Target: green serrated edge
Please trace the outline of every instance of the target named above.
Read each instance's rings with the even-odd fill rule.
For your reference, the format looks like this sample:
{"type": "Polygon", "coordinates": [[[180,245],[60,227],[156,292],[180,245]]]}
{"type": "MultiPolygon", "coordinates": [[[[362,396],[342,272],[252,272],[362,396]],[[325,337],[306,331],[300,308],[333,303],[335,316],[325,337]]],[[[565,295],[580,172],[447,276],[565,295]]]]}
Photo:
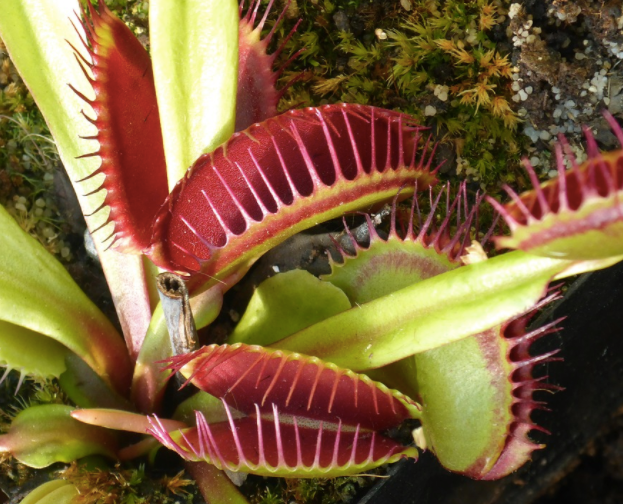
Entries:
{"type": "Polygon", "coordinates": [[[359,245],[355,246],[356,256],[344,255],[341,263],[331,261],[331,273],[321,276],[322,280],[331,283],[343,291],[353,303],[364,303],[423,280],[422,271],[430,277],[461,266],[461,262],[452,262],[445,254],[437,252],[434,248],[427,248],[420,241],[407,239],[403,240],[391,234],[387,240],[372,239],[368,247],[364,248],[359,245]]]}

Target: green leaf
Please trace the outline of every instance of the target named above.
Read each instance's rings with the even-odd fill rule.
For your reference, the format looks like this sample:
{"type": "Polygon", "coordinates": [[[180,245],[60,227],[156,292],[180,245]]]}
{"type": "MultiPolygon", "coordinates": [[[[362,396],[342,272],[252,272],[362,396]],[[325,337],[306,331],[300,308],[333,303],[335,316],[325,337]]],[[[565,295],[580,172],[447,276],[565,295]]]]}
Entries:
{"type": "MultiPolygon", "coordinates": [[[[173,416],[174,419],[185,423],[188,425],[194,425],[196,421],[195,412],[200,411],[204,416],[208,423],[214,423],[223,422],[228,420],[227,412],[221,400],[204,391],[199,391],[178,405],[173,416]]],[[[239,418],[245,415],[230,407],[230,412],[233,418],[239,418]]]]}
{"type": "MultiPolygon", "coordinates": [[[[73,351],[92,367],[101,377],[123,394],[127,392],[131,369],[127,351],[120,336],[105,316],[78,287],[62,265],[33,238],[26,234],[4,208],[0,206],[0,300],[0,320],[22,327],[49,337],[73,351]]],[[[13,367],[12,363],[7,361],[8,365],[13,367]]]]}
{"type": "Polygon", "coordinates": [[[583,263],[539,257],[516,251],[438,275],[327,319],[273,345],[280,348],[315,356],[353,370],[363,370],[380,367],[417,353],[426,351],[486,330],[530,309],[544,294],[551,278],[561,278],[597,267],[604,267],[605,263],[583,263]]]}
{"type": "Polygon", "coordinates": [[[235,103],[238,74],[238,3],[234,0],[207,1],[203,0],[151,0],[150,5],[150,28],[151,50],[157,94],[165,148],[169,185],[171,189],[201,154],[210,152],[229,138],[234,131],[235,119],[235,103]]]}
{"type": "Polygon", "coordinates": [[[513,368],[507,357],[508,346],[500,327],[415,355],[415,375],[410,378],[418,383],[418,395],[422,401],[422,424],[427,443],[444,467],[455,472],[467,473],[474,478],[483,477],[494,466],[508,441],[511,423],[517,419],[512,413],[512,405],[516,400],[512,393],[514,385],[511,378],[513,368]]]}
{"type": "Polygon", "coordinates": [[[114,458],[116,450],[116,442],[114,436],[104,429],[84,424],[71,418],[70,414],[73,408],[65,405],[48,404],[29,407],[18,414],[13,421],[7,434],[0,436],[0,452],[9,452],[20,462],[31,467],[39,468],[46,467],[56,462],[70,462],[88,455],[99,454],[114,458]]]}
{"type": "Polygon", "coordinates": [[[347,297],[340,289],[329,283],[322,282],[305,270],[293,270],[272,277],[266,280],[256,289],[242,318],[229,339],[229,343],[241,342],[267,346],[329,317],[349,309],[351,305],[347,297]]]}
{"type": "Polygon", "coordinates": [[[65,370],[65,358],[69,353],[68,349],[54,340],[23,327],[10,323],[0,321],[0,365],[20,371],[24,375],[46,378],[53,377],[59,377],[65,370]]]}
{"type": "Polygon", "coordinates": [[[60,479],[51,480],[39,486],[32,491],[22,500],[20,504],[70,504],[75,496],[79,493],[76,487],[68,481],[60,479]]]}

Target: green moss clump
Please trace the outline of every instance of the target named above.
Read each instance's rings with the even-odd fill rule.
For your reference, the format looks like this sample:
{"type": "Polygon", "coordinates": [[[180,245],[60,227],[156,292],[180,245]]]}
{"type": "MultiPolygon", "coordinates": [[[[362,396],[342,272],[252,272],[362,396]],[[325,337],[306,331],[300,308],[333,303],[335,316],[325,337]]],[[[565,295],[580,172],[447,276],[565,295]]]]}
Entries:
{"type": "Polygon", "coordinates": [[[112,469],[98,467],[98,460],[91,464],[81,464],[74,462],[58,473],[59,477],[70,482],[79,490],[79,495],[73,500],[77,504],[187,504],[192,503],[196,492],[195,482],[184,477],[183,471],[171,476],[155,477],[147,472],[144,465],[126,468],[118,464],[112,469]]]}
{"type": "Polygon", "coordinates": [[[293,502],[309,504],[326,504],[347,503],[351,501],[366,488],[374,484],[374,477],[383,473],[383,468],[378,468],[365,475],[327,479],[267,479],[267,485],[257,484],[256,494],[249,499],[251,504],[287,504],[293,502]]]}
{"type": "Polygon", "coordinates": [[[501,184],[514,182],[519,164],[520,146],[516,131],[519,120],[510,100],[513,69],[505,51],[511,48],[496,43],[495,39],[505,40],[506,13],[505,4],[498,0],[410,0],[411,10],[407,12],[400,2],[299,1],[290,14],[292,19],[280,29],[284,35],[298,17],[304,18],[297,34],[287,43],[282,60],[302,47],[304,52],[282,76],[282,85],[301,73],[299,79],[286,94],[281,106],[282,110],[295,106],[340,102],[360,103],[401,110],[415,116],[423,124],[431,127],[437,140],[450,146],[456,157],[456,174],[478,182],[484,188],[495,193],[501,184]]]}

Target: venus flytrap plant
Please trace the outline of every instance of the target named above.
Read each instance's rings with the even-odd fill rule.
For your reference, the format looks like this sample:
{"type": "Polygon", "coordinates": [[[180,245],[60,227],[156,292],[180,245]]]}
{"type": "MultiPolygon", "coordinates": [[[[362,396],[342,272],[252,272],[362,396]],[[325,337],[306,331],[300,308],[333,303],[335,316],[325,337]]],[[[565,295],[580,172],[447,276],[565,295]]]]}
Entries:
{"type": "MultiPolygon", "coordinates": [[[[527,334],[525,329],[529,316],[524,315],[482,332],[432,350],[422,352],[386,367],[371,371],[371,375],[415,396],[422,405],[421,426],[425,446],[433,451],[444,467],[477,479],[496,479],[506,475],[521,466],[539,446],[527,437],[528,432],[539,427],[531,423],[530,413],[537,405],[531,397],[534,389],[555,387],[533,379],[532,370],[535,364],[551,359],[556,352],[530,357],[529,348],[533,340],[551,332],[558,321],[527,334]]],[[[433,204],[427,220],[423,222],[415,199],[406,228],[402,235],[397,230],[395,201],[392,209],[390,233],[386,240],[381,239],[367,217],[371,243],[366,247],[361,246],[347,228],[356,255],[348,254],[341,248],[342,263],[332,264],[332,273],[322,278],[347,291],[352,302],[360,304],[393,292],[401,287],[467,264],[486,260],[486,254],[476,240],[470,247],[470,228],[482,200],[479,196],[470,211],[466,205],[461,218],[461,200],[465,195],[463,186],[438,227],[431,224],[442,190],[433,204]],[[455,232],[449,232],[449,223],[454,211],[456,215],[455,232]],[[419,220],[417,236],[413,231],[413,220],[419,220]]],[[[556,297],[551,294],[537,304],[533,310],[545,305],[556,297]]],[[[486,246],[493,227],[479,241],[486,246]]]]}
{"type": "MultiPolygon", "coordinates": [[[[520,290],[518,294],[509,290],[506,302],[496,314],[506,309],[514,310],[495,327],[470,326],[471,335],[439,346],[419,347],[417,325],[406,325],[402,317],[384,310],[385,334],[396,334],[405,328],[411,332],[411,341],[403,340],[385,350],[387,363],[396,361],[404,350],[398,346],[411,345],[406,352],[415,356],[393,365],[391,369],[377,371],[374,376],[410,392],[421,402],[423,431],[427,446],[433,450],[447,468],[481,479],[495,479],[510,473],[528,460],[532,451],[541,447],[528,439],[529,430],[540,428],[531,423],[530,412],[539,405],[532,400],[533,390],[554,388],[532,377],[532,369],[538,363],[551,359],[553,354],[530,357],[529,348],[533,340],[552,331],[555,323],[527,333],[525,327],[530,313],[552,300],[552,295],[538,303],[553,275],[578,271],[578,264],[570,261],[549,262],[536,271],[537,281],[521,277],[520,282],[537,289],[520,290]],[[524,311],[516,313],[521,303],[528,303],[524,311]]],[[[343,287],[356,307],[347,312],[336,307],[337,314],[327,319],[342,322],[335,325],[317,321],[304,310],[300,317],[294,314],[284,328],[275,322],[281,315],[276,309],[261,313],[258,306],[276,306],[269,298],[276,293],[283,298],[296,295],[298,288],[293,282],[302,272],[287,273],[282,284],[271,278],[271,289],[260,288],[256,293],[264,301],[252,300],[253,312],[241,320],[240,329],[234,332],[232,339],[282,346],[313,329],[315,334],[314,353],[322,353],[328,344],[348,332],[345,327],[354,320],[343,316],[368,310],[374,298],[389,300],[406,284],[415,293],[414,284],[425,285],[428,277],[441,278],[445,269],[473,270],[477,265],[495,260],[470,252],[469,266],[461,266],[459,261],[469,240],[469,228],[477,207],[463,209],[465,216],[462,221],[460,197],[456,199],[439,227],[431,228],[435,207],[442,193],[438,194],[428,218],[419,221],[417,236],[413,231],[417,201],[413,205],[404,236],[398,236],[394,201],[390,234],[387,240],[380,239],[368,219],[372,242],[364,250],[352,239],[358,256],[353,259],[347,256],[345,266],[334,267],[334,273],[325,279],[343,287]],[[453,211],[457,213],[456,234],[448,231],[453,211]],[[280,340],[286,333],[303,329],[290,338],[280,340]],[[272,333],[273,322],[276,327],[277,337],[272,333]]],[[[150,431],[164,443],[188,459],[222,460],[217,451],[219,441],[199,414],[194,430],[170,433],[158,422],[150,431]],[[183,432],[194,433],[185,438],[183,432]]],[[[329,290],[320,288],[312,282],[306,288],[307,298],[312,291],[317,305],[336,296],[329,290]]],[[[230,469],[241,465],[261,475],[265,469],[245,460],[243,448],[237,449],[230,469]]],[[[253,438],[246,437],[249,426],[234,428],[234,418],[229,414],[228,420],[233,431],[244,432],[245,444],[234,436],[227,445],[254,446],[253,438]]],[[[202,366],[200,357],[190,353],[178,362],[202,366]]],[[[222,390],[206,389],[225,400],[237,385],[222,390]]],[[[498,272],[490,277],[503,276],[506,281],[520,275],[518,271],[502,275],[498,272]]],[[[442,313],[441,319],[456,324],[458,311],[451,317],[442,313]]],[[[435,292],[426,288],[418,306],[435,292]]],[[[272,384],[281,383],[277,373],[268,373],[272,384]]],[[[367,368],[380,365],[369,354],[367,368]]],[[[264,431],[256,425],[255,439],[261,439],[264,431]]],[[[79,418],[88,421],[91,413],[83,410],[79,418]]],[[[600,263],[584,263],[579,268],[591,268],[600,263]]],[[[444,298],[456,310],[457,300],[444,298]]],[[[356,331],[366,330],[367,325],[359,322],[356,331]]],[[[356,357],[358,353],[351,351],[343,359],[356,357]]],[[[465,303],[473,309],[474,301],[468,298],[465,303]]],[[[382,341],[371,349],[384,348],[382,341]]],[[[231,378],[243,380],[245,373],[231,378]]],[[[473,282],[459,282],[464,288],[473,282]]],[[[370,341],[370,333],[366,333],[364,342],[370,341]]],[[[351,359],[349,367],[360,365],[351,359]]],[[[255,366],[243,365],[245,372],[255,366]]],[[[361,348],[355,340],[351,348],[361,348]]],[[[241,404],[234,396],[232,404],[241,404]]],[[[425,315],[418,318],[426,323],[425,315]]],[[[211,386],[202,382],[202,388],[211,386]]],[[[192,380],[195,375],[187,371],[192,380]]],[[[224,346],[219,351],[228,352],[224,346]]]]}
{"type": "MultiPolygon", "coordinates": [[[[88,190],[106,189],[103,201],[91,202],[91,196],[82,196],[85,212],[96,210],[91,227],[110,220],[114,250],[102,252],[129,350],[118,362],[137,360],[131,394],[135,405],[112,405],[120,409],[62,411],[62,426],[74,421],[151,434],[189,461],[207,461],[227,470],[244,470],[263,475],[310,477],[353,474],[417,452],[384,436],[382,431],[407,419],[421,419],[427,442],[447,467],[478,478],[500,477],[525,462],[533,448],[526,439],[533,388],[528,343],[541,332],[525,333],[525,318],[547,293],[551,280],[611,265],[622,259],[619,234],[608,233],[606,254],[590,254],[591,241],[579,233],[602,226],[604,218],[580,218],[587,201],[599,200],[597,215],[609,216],[605,221],[617,228],[621,204],[615,195],[617,172],[602,167],[619,165],[620,152],[600,157],[592,148],[589,163],[560,178],[560,190],[536,189],[536,196],[515,197],[519,218],[512,205],[500,210],[514,230],[555,212],[547,238],[561,234],[574,239],[573,255],[544,258],[521,250],[460,266],[474,212],[457,199],[438,230],[432,227],[432,218],[417,220],[412,210],[405,234],[398,234],[395,219],[386,242],[375,236],[370,244],[371,256],[381,259],[372,290],[360,289],[347,265],[332,275],[336,286],[328,289],[317,281],[302,280],[326,306],[326,293],[342,301],[323,313],[309,309],[271,334],[271,316],[246,317],[232,337],[251,343],[271,344],[274,349],[240,343],[208,347],[175,357],[167,338],[162,309],[154,301],[146,259],[138,255],[127,265],[123,252],[143,253],[158,266],[184,274],[199,327],[208,323],[219,313],[222,294],[244,275],[257,257],[295,233],[346,212],[390,200],[399,191],[405,196],[436,183],[429,137],[405,114],[362,105],[326,105],[273,116],[273,109],[243,104],[240,122],[262,120],[235,134],[232,75],[275,105],[273,62],[254,27],[258,3],[252,3],[241,25],[234,26],[232,2],[222,2],[224,32],[212,26],[213,43],[222,35],[228,42],[225,51],[205,50],[202,14],[215,16],[202,0],[173,8],[169,0],[151,2],[152,63],[125,26],[113,17],[102,2],[72,28],[68,20],[78,3],[14,2],[0,22],[0,34],[39,103],[75,182],[85,178],[88,190]],[[165,360],[203,392],[180,405],[176,421],[136,414],[158,412],[158,401],[169,377],[157,360],[165,360]],[[460,365],[466,383],[477,381],[487,392],[482,400],[477,388],[462,388],[462,406],[447,412],[446,400],[452,390],[446,369],[460,365]],[[355,372],[395,365],[414,399],[355,372]],[[396,254],[432,269],[384,278],[396,254]],[[459,419],[469,410],[476,420],[504,411],[491,430],[475,424],[474,432],[461,431],[459,419]],[[201,84],[217,75],[231,86],[217,85],[218,97],[201,84]],[[167,40],[187,40],[179,49],[189,56],[178,62],[167,40]],[[88,131],[80,118],[78,98],[97,130],[88,131]],[[232,48],[237,38],[244,63],[236,71],[232,48]],[[100,157],[101,167],[81,164],[74,156],[100,157]],[[100,145],[90,150],[76,137],[81,132],[100,145]],[[193,164],[165,199],[178,175],[172,175],[193,164]],[[73,50],[62,39],[68,37],[79,64],[67,65],[73,50]],[[566,189],[588,187],[579,200],[566,189]],[[209,64],[213,55],[223,74],[209,64]],[[98,206],[110,207],[110,215],[97,211],[98,206]],[[443,440],[436,432],[453,432],[443,440]]],[[[68,387],[88,374],[91,383],[71,398],[80,405],[104,406],[98,390],[115,388],[127,396],[127,368],[122,375],[109,370],[121,340],[88,343],[90,334],[76,325],[85,306],[68,306],[68,335],[49,332],[62,304],[44,307],[42,324],[27,329],[57,340],[55,358],[45,363],[44,373],[64,372],[63,364],[73,379],[64,382],[68,387]],[[82,371],[70,350],[91,367],[82,371]]],[[[42,447],[38,464],[44,465],[90,451],[107,452],[98,440],[110,434],[95,426],[77,444],[42,447]]],[[[32,271],[20,266],[38,257],[14,229],[8,235],[15,250],[1,271],[18,268],[26,284],[33,281],[32,271]]],[[[0,441],[16,457],[27,441],[18,423],[0,441]]],[[[33,424],[48,440],[61,428],[45,424],[43,414],[33,424]]],[[[124,459],[144,453],[149,441],[116,453],[124,459]]],[[[21,308],[10,323],[26,327],[24,314],[36,314],[38,307],[21,308]]],[[[14,289],[14,276],[6,275],[7,290],[14,289]]],[[[8,367],[20,365],[6,351],[8,367]]],[[[96,309],[90,319],[106,324],[96,309]]],[[[216,471],[200,477],[221,481],[216,471]]],[[[58,273],[59,284],[71,284],[58,273]]]]}
{"type": "MultiPolygon", "coordinates": [[[[100,185],[95,184],[94,191],[107,190],[103,205],[111,208],[109,219],[113,224],[118,246],[135,251],[145,237],[140,220],[152,212],[142,204],[139,212],[133,209],[131,192],[137,185],[128,182],[123,170],[131,170],[138,159],[159,159],[142,146],[158,141],[157,116],[154,112],[155,103],[150,103],[149,62],[125,28],[101,4],[99,13],[89,6],[91,20],[73,26],[78,35],[83,27],[85,35],[71,43],[84,78],[93,86],[95,98],[91,98],[76,85],[72,89],[80,99],[93,109],[95,116],[88,119],[99,129],[87,139],[99,141],[99,149],[80,157],[101,157],[102,165],[87,175],[86,180],[105,176],[100,185]],[[147,97],[135,103],[127,102],[128,92],[142,85],[147,80],[147,97]],[[146,142],[134,150],[125,143],[134,134],[146,134],[146,142]],[[121,81],[119,87],[110,86],[108,72],[117,73],[121,81]],[[145,117],[153,124],[145,129],[145,117]],[[131,129],[136,126],[139,130],[133,134],[131,129]]],[[[362,195],[353,190],[350,197],[352,208],[384,199],[391,194],[391,186],[398,188],[402,178],[407,181],[429,171],[430,159],[425,150],[418,154],[419,129],[412,127],[403,115],[372,109],[342,109],[334,107],[328,111],[328,118],[312,110],[294,114],[291,130],[299,149],[296,159],[304,160],[307,172],[289,173],[290,167],[281,164],[282,172],[264,174],[258,167],[247,194],[262,197],[255,204],[273,214],[288,206],[311,190],[316,199],[330,188],[336,180],[347,188],[350,182],[366,184],[366,177],[380,183],[378,195],[369,181],[362,195]],[[315,163],[319,154],[334,163],[333,172],[315,163]],[[382,184],[382,170],[397,174],[388,185],[382,184]],[[363,150],[361,145],[367,136],[377,148],[363,150]],[[344,149],[342,145],[349,146],[350,151],[344,149]],[[274,196],[273,203],[267,199],[274,196]]],[[[33,24],[18,8],[13,14],[14,26],[7,21],[1,30],[15,58],[25,69],[25,77],[42,96],[49,90],[59,91],[54,82],[39,82],[28,77],[32,64],[28,58],[22,58],[16,40],[33,24]]],[[[282,224],[281,240],[297,230],[309,226],[317,219],[339,214],[340,210],[328,208],[336,203],[330,199],[316,217],[290,229],[282,224]]],[[[53,7],[25,3],[21,6],[32,15],[53,7]]],[[[71,138],[65,140],[60,136],[60,148],[66,153],[76,142],[71,138]]],[[[245,135],[240,142],[242,152],[256,140],[250,135],[245,135]]],[[[295,210],[291,223],[310,211],[304,206],[295,210]]],[[[49,462],[65,458],[62,448],[45,459],[49,462]]],[[[62,113],[50,118],[57,128],[64,126],[62,113]]],[[[248,151],[254,163],[267,153],[248,151]]],[[[52,68],[51,61],[60,56],[51,49],[46,68],[52,68]]],[[[122,301],[118,306],[122,314],[133,312],[122,301]]],[[[254,257],[248,255],[242,268],[248,268],[254,257]]],[[[129,345],[133,349],[137,342],[130,334],[129,345]]],[[[233,197],[229,187],[225,184],[226,193],[233,197]]],[[[288,137],[279,141],[287,147],[288,137]]],[[[51,109],[51,103],[43,100],[45,106],[51,109]]],[[[225,234],[232,234],[230,229],[224,227],[225,234]]],[[[226,158],[220,166],[228,166],[226,158]]],[[[435,179],[430,175],[428,184],[435,179]]],[[[49,72],[52,81],[56,76],[49,72]]],[[[148,286],[143,282],[143,292],[148,286]]],[[[133,331],[125,324],[126,331],[133,331]]]]}
{"type": "MultiPolygon", "coordinates": [[[[533,340],[551,332],[555,323],[528,333],[524,330],[529,316],[519,316],[498,326],[460,340],[407,357],[388,366],[367,371],[372,377],[407,393],[421,404],[422,436],[418,435],[422,446],[432,450],[445,467],[477,479],[497,479],[520,467],[539,446],[528,438],[528,431],[540,428],[531,423],[530,413],[537,405],[532,398],[533,389],[555,388],[531,377],[534,365],[552,358],[553,353],[531,357],[528,350],[533,340]]],[[[470,263],[487,260],[480,245],[467,246],[471,240],[470,228],[483,198],[478,198],[471,208],[463,204],[465,189],[464,184],[451,205],[449,201],[445,216],[439,224],[432,222],[444,190],[431,197],[429,217],[423,218],[416,198],[408,215],[399,222],[396,199],[392,206],[388,238],[381,239],[370,218],[366,215],[369,243],[362,246],[346,226],[346,244],[338,245],[341,261],[331,261],[332,273],[321,278],[330,285],[313,285],[313,305],[333,305],[337,294],[328,288],[331,284],[345,293],[356,311],[374,299],[390,296],[404,286],[410,286],[470,263]]],[[[293,280],[303,272],[293,271],[269,279],[257,289],[250,303],[251,313],[245,313],[230,340],[279,345],[285,331],[279,324],[280,313],[271,309],[277,299],[293,298],[303,305],[303,315],[286,325],[294,331],[313,325],[306,315],[311,284],[307,288],[307,297],[298,296],[293,280]],[[258,317],[260,302],[268,309],[258,317]],[[270,329],[274,326],[278,328],[277,338],[270,329]]],[[[534,307],[533,312],[556,297],[551,294],[534,307]]],[[[400,320],[387,316],[382,319],[388,325],[400,324],[400,320]]],[[[321,343],[338,338],[337,334],[327,333],[321,343]]],[[[480,239],[485,245],[493,229],[480,239]]]]}

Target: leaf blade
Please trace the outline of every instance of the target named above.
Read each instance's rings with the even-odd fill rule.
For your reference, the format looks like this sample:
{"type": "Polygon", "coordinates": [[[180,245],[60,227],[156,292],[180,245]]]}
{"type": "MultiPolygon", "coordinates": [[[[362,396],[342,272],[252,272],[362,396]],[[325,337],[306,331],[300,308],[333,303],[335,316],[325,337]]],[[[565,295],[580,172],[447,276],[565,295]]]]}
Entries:
{"type": "Polygon", "coordinates": [[[337,313],[349,309],[351,305],[346,296],[341,290],[331,284],[322,282],[305,270],[293,270],[268,278],[257,287],[244,314],[229,338],[229,343],[241,342],[266,346],[337,313]]]}
{"type": "Polygon", "coordinates": [[[24,327],[53,339],[76,353],[120,393],[126,394],[131,372],[130,363],[125,345],[110,322],[73,281],[63,266],[37,242],[23,231],[4,208],[0,206],[0,247],[3,251],[0,255],[0,318],[9,323],[24,327]]]}
{"type": "Polygon", "coordinates": [[[200,154],[211,151],[230,137],[234,130],[235,120],[235,102],[238,74],[238,6],[235,0],[223,0],[216,2],[197,0],[174,1],[170,0],[155,0],[150,3],[150,29],[156,90],[163,129],[169,188],[173,187],[200,154]]]}
{"type": "Polygon", "coordinates": [[[274,347],[318,356],[335,364],[355,370],[376,368],[420,352],[426,351],[486,330],[528,310],[544,295],[549,282],[554,276],[563,277],[569,269],[583,263],[539,257],[516,251],[439,275],[337,315],[276,343],[274,347]]]}

